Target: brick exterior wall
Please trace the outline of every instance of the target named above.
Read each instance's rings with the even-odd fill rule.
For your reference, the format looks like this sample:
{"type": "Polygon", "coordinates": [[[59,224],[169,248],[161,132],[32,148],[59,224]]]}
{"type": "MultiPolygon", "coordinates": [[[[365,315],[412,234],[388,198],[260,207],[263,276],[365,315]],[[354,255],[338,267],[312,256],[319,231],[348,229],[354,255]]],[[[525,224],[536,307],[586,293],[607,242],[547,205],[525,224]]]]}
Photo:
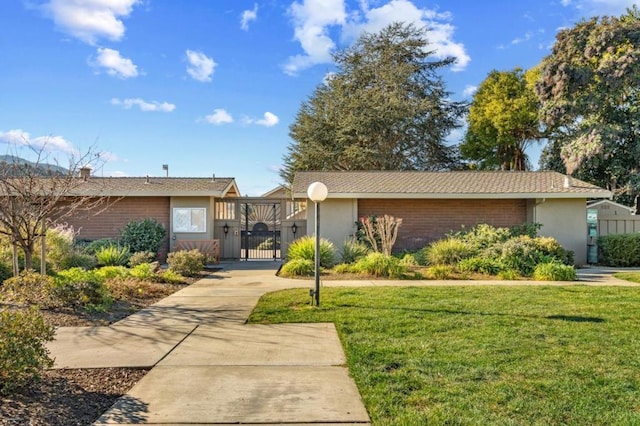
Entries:
{"type": "Polygon", "coordinates": [[[499,199],[485,200],[445,199],[440,200],[428,199],[358,199],[358,217],[389,214],[403,220],[394,250],[422,248],[430,242],[441,238],[450,232],[460,230],[462,226],[471,227],[477,224],[485,223],[498,227],[506,227],[518,225],[526,222],[526,200],[499,199]]]}
{"type": "Polygon", "coordinates": [[[148,218],[154,219],[164,226],[167,234],[159,250],[159,258],[163,261],[165,260],[169,249],[170,203],[170,197],[125,197],[113,203],[104,211],[95,216],[90,212],[81,212],[70,218],[66,218],[65,222],[70,225],[78,232],[77,238],[92,240],[104,238],[118,238],[123,227],[130,221],[136,221],[148,218]]]}

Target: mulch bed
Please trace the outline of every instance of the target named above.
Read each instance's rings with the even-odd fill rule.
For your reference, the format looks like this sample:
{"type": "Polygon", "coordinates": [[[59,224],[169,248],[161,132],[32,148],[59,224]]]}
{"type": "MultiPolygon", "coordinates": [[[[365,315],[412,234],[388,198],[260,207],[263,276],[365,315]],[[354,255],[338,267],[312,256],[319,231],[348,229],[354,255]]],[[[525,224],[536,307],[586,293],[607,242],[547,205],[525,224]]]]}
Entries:
{"type": "MultiPolygon", "coordinates": [[[[90,425],[120,397],[127,393],[149,370],[130,368],[103,368],[99,369],[66,369],[45,371],[40,380],[8,396],[0,396],[0,425],[32,425],[63,426],[90,425]]],[[[134,300],[115,302],[108,312],[91,312],[68,310],[42,310],[47,322],[57,327],[66,326],[105,326],[124,318],[140,309],[150,305],[188,285],[182,285],[162,285],[162,289],[151,294],[147,297],[138,297],[134,300]]],[[[200,277],[188,280],[189,284],[200,278],[208,277],[211,271],[203,271],[200,277]]]]}

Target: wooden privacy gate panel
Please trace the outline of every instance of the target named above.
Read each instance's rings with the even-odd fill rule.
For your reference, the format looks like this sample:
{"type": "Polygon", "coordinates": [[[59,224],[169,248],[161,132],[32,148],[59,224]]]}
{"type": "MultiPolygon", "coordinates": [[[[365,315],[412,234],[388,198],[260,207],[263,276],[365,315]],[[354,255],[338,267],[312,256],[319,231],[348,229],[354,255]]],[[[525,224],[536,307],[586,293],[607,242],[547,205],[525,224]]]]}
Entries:
{"type": "Polygon", "coordinates": [[[208,260],[218,263],[220,256],[220,241],[216,239],[212,240],[177,240],[175,246],[175,251],[182,250],[190,250],[197,249],[206,256],[208,260]]]}

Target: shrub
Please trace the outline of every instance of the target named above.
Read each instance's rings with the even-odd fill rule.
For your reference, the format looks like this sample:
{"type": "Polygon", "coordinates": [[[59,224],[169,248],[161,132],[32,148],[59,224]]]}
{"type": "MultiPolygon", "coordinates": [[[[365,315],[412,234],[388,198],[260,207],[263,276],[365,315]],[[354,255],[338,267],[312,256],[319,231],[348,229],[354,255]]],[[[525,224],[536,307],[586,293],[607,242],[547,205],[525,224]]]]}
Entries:
{"type": "Polygon", "coordinates": [[[129,271],[126,267],[122,266],[104,266],[94,271],[94,273],[97,277],[103,281],[116,278],[125,278],[129,276],[129,271]]]}
{"type": "Polygon", "coordinates": [[[598,254],[600,263],[607,266],[619,266],[623,267],[634,266],[640,266],[640,233],[634,234],[615,234],[598,237],[598,254]]]}
{"type": "Polygon", "coordinates": [[[429,267],[427,271],[429,276],[435,279],[442,280],[448,279],[452,277],[454,273],[454,267],[451,265],[435,265],[430,267],[429,267]]]}
{"type": "Polygon", "coordinates": [[[544,263],[555,260],[561,263],[567,263],[572,261],[573,257],[572,253],[565,250],[552,238],[548,238],[542,237],[532,238],[527,235],[522,235],[504,242],[501,246],[500,261],[509,269],[513,269],[523,276],[531,276],[536,266],[540,263],[544,263]]]}
{"type": "Polygon", "coordinates": [[[497,228],[491,225],[485,224],[479,224],[467,230],[463,229],[455,233],[450,234],[451,238],[462,241],[467,243],[476,250],[480,251],[501,242],[508,240],[512,235],[509,228],[497,228]]]}
{"type": "Polygon", "coordinates": [[[164,227],[158,222],[153,219],[148,218],[140,221],[132,221],[127,223],[122,230],[120,235],[121,243],[129,247],[132,252],[141,252],[150,251],[156,254],[166,234],[164,227]]]}
{"type": "Polygon", "coordinates": [[[0,312],[0,374],[2,378],[0,382],[0,394],[8,394],[34,380],[39,378],[41,372],[46,368],[50,368],[54,364],[45,345],[54,338],[54,328],[46,323],[36,306],[26,311],[14,311],[6,310],[0,312]]]}
{"type": "Polygon", "coordinates": [[[96,252],[95,255],[99,265],[106,266],[123,266],[127,264],[129,260],[130,256],[130,252],[127,246],[122,247],[115,245],[110,245],[99,248],[96,252]]]}
{"type": "Polygon", "coordinates": [[[144,251],[140,252],[136,252],[131,255],[129,259],[129,266],[134,267],[140,264],[147,263],[151,263],[156,260],[156,253],[149,251],[144,251]]]}
{"type": "Polygon", "coordinates": [[[405,253],[400,259],[400,263],[405,266],[409,267],[418,265],[418,263],[414,254],[409,253],[405,253]]]}
{"type": "MultiPolygon", "coordinates": [[[[57,270],[65,268],[63,264],[67,259],[68,257],[73,256],[76,252],[74,245],[75,236],[76,234],[73,228],[63,224],[59,224],[47,229],[45,241],[46,251],[46,260],[51,263],[52,267],[57,270]]],[[[39,241],[35,248],[35,252],[39,253],[41,249],[39,241]]],[[[34,263],[34,268],[39,266],[34,263]]]]}
{"type": "Polygon", "coordinates": [[[52,290],[54,297],[66,306],[80,306],[91,309],[102,310],[108,307],[112,301],[111,296],[101,277],[92,271],[87,271],[81,268],[73,268],[71,269],[59,272],[52,290]]]}
{"type": "Polygon", "coordinates": [[[574,281],[577,279],[575,267],[555,262],[550,262],[548,263],[541,263],[537,265],[534,271],[533,276],[534,279],[540,281],[574,281]]]}
{"type": "Polygon", "coordinates": [[[459,271],[469,273],[480,273],[490,275],[496,275],[505,268],[504,267],[499,260],[489,257],[481,257],[473,257],[461,260],[456,266],[459,271]]]}
{"type": "Polygon", "coordinates": [[[554,258],[560,263],[568,265],[573,265],[574,261],[574,253],[563,248],[557,240],[551,237],[537,237],[533,239],[536,246],[537,250],[541,252],[544,256],[548,256],[554,258]]]}
{"type": "Polygon", "coordinates": [[[109,238],[103,238],[105,239],[100,239],[89,242],[84,247],[83,252],[90,255],[94,255],[101,249],[105,247],[114,246],[118,246],[120,245],[119,241],[109,238]]]}
{"type": "Polygon", "coordinates": [[[340,274],[345,274],[354,272],[354,264],[340,263],[342,264],[335,265],[333,269],[335,273],[340,274]]]}
{"type": "Polygon", "coordinates": [[[181,275],[189,277],[196,276],[204,268],[205,256],[198,249],[174,251],[168,254],[167,262],[171,270],[181,275]]]}
{"type": "Polygon", "coordinates": [[[369,247],[362,243],[355,240],[347,240],[342,248],[340,256],[343,263],[348,264],[353,263],[362,258],[366,256],[370,251],[369,247]]]}
{"type": "Polygon", "coordinates": [[[52,295],[52,288],[54,285],[54,281],[52,277],[27,270],[22,272],[19,276],[7,279],[0,288],[0,298],[6,302],[21,303],[29,305],[37,305],[43,307],[53,307],[58,304],[52,295]]]}
{"type": "Polygon", "coordinates": [[[12,277],[13,275],[12,267],[4,262],[0,262],[0,286],[1,288],[3,282],[8,279],[12,277]]]}
{"type": "Polygon", "coordinates": [[[129,273],[131,277],[141,280],[153,281],[155,278],[155,266],[150,263],[141,263],[130,269],[129,273]]]}
{"type": "Polygon", "coordinates": [[[497,278],[501,280],[518,280],[520,277],[518,271],[511,269],[505,269],[507,270],[503,270],[498,273],[497,278]]]}
{"type": "MultiPolygon", "coordinates": [[[[315,236],[304,236],[292,242],[289,246],[287,254],[288,260],[305,259],[314,262],[315,260],[315,236]]],[[[330,268],[334,265],[335,251],[333,243],[321,237],[320,242],[320,266],[326,268],[330,268]]]]}
{"type": "Polygon", "coordinates": [[[466,242],[455,238],[444,238],[446,239],[436,241],[432,243],[424,249],[424,255],[428,264],[435,265],[453,265],[466,258],[471,257],[475,254],[475,252],[472,246],[466,242]]]}
{"type": "Polygon", "coordinates": [[[162,271],[156,275],[156,281],[163,283],[172,284],[177,284],[185,282],[185,278],[181,275],[170,269],[162,271]]]}
{"type": "Polygon", "coordinates": [[[353,269],[358,272],[376,276],[377,277],[383,277],[400,278],[406,273],[406,269],[396,257],[385,255],[379,252],[373,252],[362,258],[353,265],[353,269]]]}
{"type": "Polygon", "coordinates": [[[313,260],[306,259],[300,258],[290,260],[283,265],[280,271],[280,274],[285,277],[290,276],[313,276],[315,271],[315,265],[313,260]]]}
{"type": "Polygon", "coordinates": [[[92,269],[96,267],[97,262],[96,258],[92,255],[86,254],[77,251],[72,253],[60,260],[58,264],[58,269],[63,270],[78,267],[85,269],[92,269]]]}

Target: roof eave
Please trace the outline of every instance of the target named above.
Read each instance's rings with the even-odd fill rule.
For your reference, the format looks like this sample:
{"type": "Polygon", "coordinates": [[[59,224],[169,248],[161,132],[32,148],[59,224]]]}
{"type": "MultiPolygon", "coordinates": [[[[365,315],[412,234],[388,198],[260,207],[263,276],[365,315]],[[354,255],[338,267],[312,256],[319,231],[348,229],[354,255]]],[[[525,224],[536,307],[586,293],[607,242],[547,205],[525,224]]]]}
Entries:
{"type": "MultiPolygon", "coordinates": [[[[498,198],[505,199],[535,199],[539,198],[556,199],[576,199],[599,198],[611,198],[611,191],[596,191],[592,192],[558,192],[546,193],[542,192],[524,193],[330,193],[327,198],[332,199],[494,199],[498,198]]],[[[308,198],[306,192],[295,192],[293,198],[308,198]]]]}

